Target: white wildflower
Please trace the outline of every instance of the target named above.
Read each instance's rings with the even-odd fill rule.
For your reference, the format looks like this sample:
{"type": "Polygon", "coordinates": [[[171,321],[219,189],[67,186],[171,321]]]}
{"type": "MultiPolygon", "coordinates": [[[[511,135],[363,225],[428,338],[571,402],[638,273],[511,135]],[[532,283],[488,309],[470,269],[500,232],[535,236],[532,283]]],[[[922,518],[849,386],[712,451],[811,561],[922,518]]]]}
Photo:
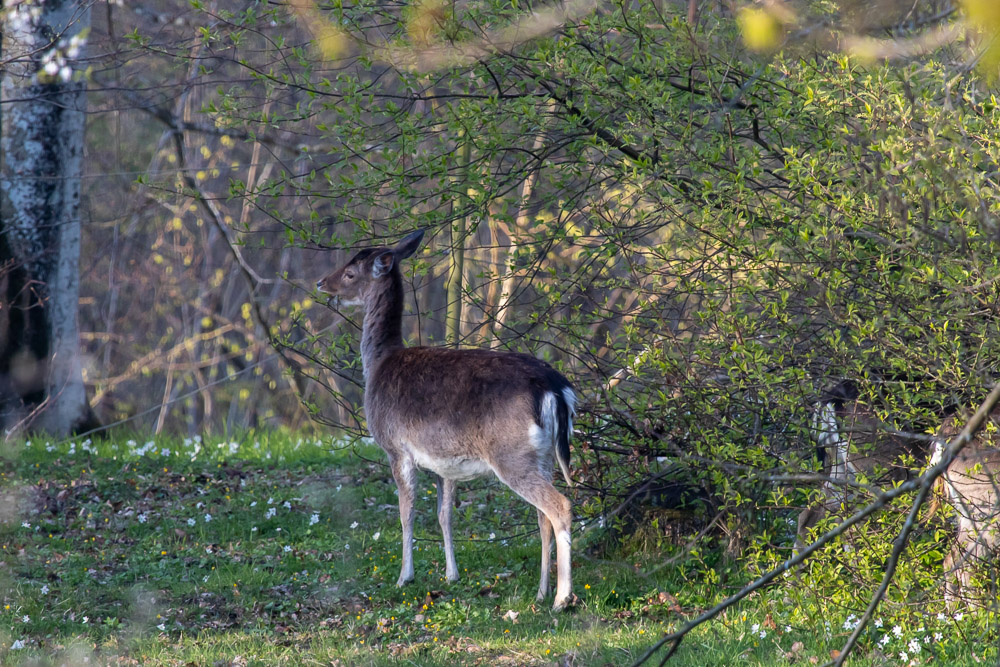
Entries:
{"type": "Polygon", "coordinates": [[[139,513],[141,514],[137,515],[137,519],[140,524],[145,524],[148,520],[148,515],[144,513],[139,513]]]}
{"type": "Polygon", "coordinates": [[[352,530],[358,528],[359,524],[357,521],[354,521],[351,525],[350,527],[352,530]]]}
{"type": "Polygon", "coordinates": [[[204,516],[204,520],[206,523],[212,521],[212,515],[208,513],[207,512],[204,516]]]}
{"type": "Polygon", "coordinates": [[[320,519],[318,513],[313,513],[310,517],[309,524],[310,526],[319,523],[320,519]]]}
{"type": "Polygon", "coordinates": [[[17,640],[13,642],[9,650],[20,650],[25,648],[25,642],[22,640],[17,640]]]}
{"type": "Polygon", "coordinates": [[[372,539],[376,541],[380,538],[380,531],[377,531],[377,532],[373,534],[372,539]]]}
{"type": "Polygon", "coordinates": [[[283,547],[283,551],[287,553],[292,551],[292,547],[288,545],[286,545],[283,547]]]}
{"type": "Polygon", "coordinates": [[[898,638],[902,636],[902,631],[903,633],[901,626],[897,625],[895,625],[892,629],[892,633],[898,638]]]}
{"type": "Polygon", "coordinates": [[[42,595],[46,595],[48,594],[50,590],[48,586],[47,585],[43,585],[40,590],[40,591],[42,595]]]}

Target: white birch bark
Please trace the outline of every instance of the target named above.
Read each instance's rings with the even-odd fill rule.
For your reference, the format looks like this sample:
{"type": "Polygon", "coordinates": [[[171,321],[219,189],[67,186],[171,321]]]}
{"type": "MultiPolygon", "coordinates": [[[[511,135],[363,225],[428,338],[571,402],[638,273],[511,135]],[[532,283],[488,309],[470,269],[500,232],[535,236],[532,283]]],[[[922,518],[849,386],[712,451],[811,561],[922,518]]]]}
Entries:
{"type": "Polygon", "coordinates": [[[90,2],[71,0],[47,0],[43,3],[20,3],[9,8],[4,21],[4,55],[10,64],[5,68],[3,84],[4,109],[1,145],[3,157],[0,187],[2,194],[2,227],[13,255],[26,269],[39,294],[46,313],[48,358],[42,362],[46,398],[28,426],[62,436],[81,424],[90,414],[83,383],[78,326],[81,173],[84,144],[86,90],[81,75],[72,69],[90,20],[90,2]]]}

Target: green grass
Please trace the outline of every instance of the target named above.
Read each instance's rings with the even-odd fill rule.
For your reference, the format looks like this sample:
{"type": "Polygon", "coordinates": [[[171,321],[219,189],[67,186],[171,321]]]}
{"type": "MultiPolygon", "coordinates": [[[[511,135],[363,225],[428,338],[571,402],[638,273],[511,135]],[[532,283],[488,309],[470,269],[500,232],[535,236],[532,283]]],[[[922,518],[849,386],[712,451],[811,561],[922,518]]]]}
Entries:
{"type": "MultiPolygon", "coordinates": [[[[195,665],[234,664],[615,665],[632,663],[653,642],[751,579],[758,564],[731,562],[697,551],[673,567],[659,567],[679,547],[661,542],[654,529],[633,537],[611,555],[597,559],[588,548],[607,536],[594,522],[577,522],[574,538],[574,587],[582,602],[569,614],[551,614],[550,601],[536,605],[539,550],[534,512],[495,480],[464,484],[454,522],[461,582],[447,583],[434,508],[436,501],[430,478],[423,476],[417,514],[416,583],[397,590],[400,534],[392,479],[375,446],[336,447],[331,442],[273,433],[251,433],[231,440],[207,442],[175,439],[118,438],[92,443],[15,443],[0,460],[0,664],[92,664],[195,665]]],[[[676,665],[821,663],[844,643],[851,609],[824,601],[822,571],[793,585],[769,589],[693,632],[682,645],[676,665]]],[[[934,655],[950,664],[996,659],[996,648],[981,641],[996,629],[993,617],[938,619],[932,607],[899,607],[863,640],[857,664],[901,664],[900,651],[924,661],[934,655]]],[[[577,508],[590,507],[586,498],[576,498],[577,508]]]]}

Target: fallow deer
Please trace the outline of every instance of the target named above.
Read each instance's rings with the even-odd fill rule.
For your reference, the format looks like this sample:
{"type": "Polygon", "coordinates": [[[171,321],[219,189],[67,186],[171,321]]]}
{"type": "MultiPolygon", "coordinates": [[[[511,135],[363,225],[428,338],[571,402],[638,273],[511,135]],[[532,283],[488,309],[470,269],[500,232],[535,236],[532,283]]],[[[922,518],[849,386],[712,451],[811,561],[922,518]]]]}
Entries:
{"type": "Polygon", "coordinates": [[[916,442],[893,432],[879,420],[873,410],[859,401],[859,391],[852,381],[843,381],[826,393],[813,412],[812,427],[824,474],[830,478],[822,487],[824,498],[819,504],[803,509],[798,518],[796,547],[801,548],[808,536],[808,532],[827,512],[840,507],[851,494],[851,487],[862,478],[869,484],[875,486],[906,480],[915,472],[914,468],[926,455],[916,442]]]}
{"type": "MultiPolygon", "coordinates": [[[[944,561],[946,602],[953,608],[968,593],[973,569],[977,564],[988,563],[995,557],[1000,541],[1000,508],[998,504],[1000,475],[1000,409],[995,409],[984,426],[951,463],[942,477],[946,500],[954,507],[958,520],[958,531],[955,543],[944,561]]],[[[961,432],[967,420],[957,415],[945,422],[939,430],[929,466],[940,462],[944,447],[961,432]]]]}
{"type": "Polygon", "coordinates": [[[364,406],[370,432],[386,454],[398,489],[402,539],[402,565],[397,587],[414,579],[412,551],[416,468],[428,469],[438,476],[438,518],[443,532],[447,579],[454,582],[459,576],[452,545],[451,514],[456,482],[492,473],[536,509],[541,536],[541,574],[537,600],[547,597],[553,532],[557,555],[557,585],[553,609],[562,610],[574,601],[571,586],[571,503],[551,482],[556,461],[569,485],[569,448],[576,397],[569,382],[549,365],[527,354],[437,347],[405,347],[402,336],[403,284],[399,262],[415,253],[424,233],[416,230],[393,247],[366,248],[353,256],[346,264],[318,282],[317,288],[343,305],[361,306],[364,312],[361,338],[361,351],[365,384],[364,406]]]}

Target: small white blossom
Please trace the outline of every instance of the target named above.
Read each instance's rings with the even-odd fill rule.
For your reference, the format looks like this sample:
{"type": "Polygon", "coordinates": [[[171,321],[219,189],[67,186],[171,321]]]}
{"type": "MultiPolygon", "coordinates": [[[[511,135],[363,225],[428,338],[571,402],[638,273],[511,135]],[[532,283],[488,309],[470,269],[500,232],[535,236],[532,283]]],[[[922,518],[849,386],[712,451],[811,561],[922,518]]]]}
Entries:
{"type": "Polygon", "coordinates": [[[919,642],[916,638],[912,638],[908,644],[908,648],[911,653],[915,654],[919,653],[921,648],[919,642]]]}
{"type": "Polygon", "coordinates": [[[204,516],[204,520],[206,523],[212,521],[212,515],[208,513],[207,512],[204,516]]]}
{"type": "Polygon", "coordinates": [[[887,645],[890,641],[891,640],[890,636],[887,634],[885,634],[878,643],[883,647],[887,645]]]}
{"type": "Polygon", "coordinates": [[[24,649],[26,645],[23,640],[15,640],[9,649],[14,650],[19,650],[24,649]]]}
{"type": "Polygon", "coordinates": [[[489,536],[490,541],[491,540],[494,540],[496,537],[495,533],[491,532],[489,536]]]}
{"type": "Polygon", "coordinates": [[[137,515],[137,519],[140,524],[145,524],[148,520],[148,515],[144,513],[139,513],[141,514],[137,515]]]}
{"type": "Polygon", "coordinates": [[[760,626],[758,623],[754,623],[751,627],[751,633],[756,635],[759,630],[760,626]]]}
{"type": "Polygon", "coordinates": [[[874,622],[874,627],[879,628],[883,627],[883,621],[881,618],[877,618],[874,622]]]}
{"type": "Polygon", "coordinates": [[[946,615],[942,612],[938,612],[936,617],[938,621],[944,621],[947,619],[946,615]]]}
{"type": "Polygon", "coordinates": [[[359,525],[360,524],[356,521],[354,521],[351,525],[350,527],[352,530],[357,528],[359,525]]]}
{"type": "Polygon", "coordinates": [[[40,590],[40,591],[42,595],[46,595],[48,594],[50,590],[48,586],[47,585],[43,585],[40,590]]]}
{"type": "Polygon", "coordinates": [[[282,503],[283,507],[290,510],[291,508],[291,503],[288,501],[284,501],[286,502],[282,503]]]}
{"type": "Polygon", "coordinates": [[[960,622],[964,618],[964,614],[960,612],[954,615],[954,620],[960,622]]]}
{"type": "Polygon", "coordinates": [[[909,655],[904,651],[901,651],[899,655],[900,660],[904,661],[905,662],[909,659],[909,655]]]}
{"type": "Polygon", "coordinates": [[[940,632],[935,632],[934,635],[934,641],[939,642],[943,641],[943,634],[940,632]]]}
{"type": "Polygon", "coordinates": [[[22,522],[22,527],[25,528],[31,528],[31,524],[27,521],[23,521],[25,522],[22,522]]]}
{"type": "Polygon", "coordinates": [[[82,621],[83,624],[87,624],[89,621],[89,617],[87,616],[83,616],[82,621]]]}
{"type": "Polygon", "coordinates": [[[31,620],[29,615],[24,615],[22,618],[22,622],[26,624],[30,622],[30,620],[31,620]]]}
{"type": "Polygon", "coordinates": [[[288,545],[286,545],[283,547],[283,551],[287,553],[292,551],[292,547],[288,545]]]}
{"type": "Polygon", "coordinates": [[[319,523],[320,519],[319,518],[319,514],[317,513],[313,513],[310,518],[309,523],[310,526],[319,523]]]}
{"type": "Polygon", "coordinates": [[[372,539],[377,541],[380,537],[380,531],[377,531],[377,532],[373,534],[372,539]]]}
{"type": "Polygon", "coordinates": [[[898,638],[902,636],[902,630],[901,626],[897,625],[895,625],[892,629],[892,633],[898,638]]]}
{"type": "Polygon", "coordinates": [[[166,630],[166,627],[164,623],[162,623],[156,626],[161,632],[162,632],[166,630]]]}
{"type": "Polygon", "coordinates": [[[187,525],[191,526],[195,526],[196,524],[196,520],[193,518],[188,518],[187,521],[187,525]]]}
{"type": "Polygon", "coordinates": [[[250,507],[255,507],[257,505],[257,501],[253,501],[252,503],[251,501],[250,507]]]}
{"type": "Polygon", "coordinates": [[[766,631],[762,630],[761,630],[759,634],[759,636],[761,639],[765,639],[767,635],[766,631]]]}

